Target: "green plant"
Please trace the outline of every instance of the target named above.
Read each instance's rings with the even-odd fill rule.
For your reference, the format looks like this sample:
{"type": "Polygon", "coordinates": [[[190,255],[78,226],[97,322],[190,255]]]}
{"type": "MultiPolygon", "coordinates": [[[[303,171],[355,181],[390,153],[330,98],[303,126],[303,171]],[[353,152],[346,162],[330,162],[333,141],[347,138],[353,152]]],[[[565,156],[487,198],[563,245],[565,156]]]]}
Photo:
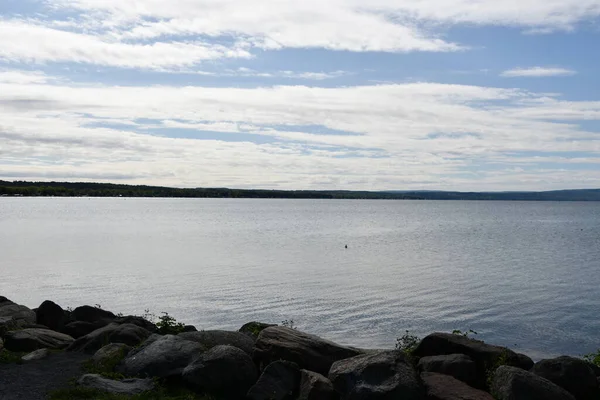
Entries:
{"type": "Polygon", "coordinates": [[[405,353],[410,355],[417,347],[421,340],[418,336],[412,335],[410,333],[407,329],[404,335],[398,338],[397,337],[395,348],[405,353]]]}
{"type": "Polygon", "coordinates": [[[170,316],[167,312],[163,312],[156,323],[156,325],[160,334],[173,334],[175,335],[184,331],[186,325],[177,321],[174,317],[170,316]]]}
{"type": "Polygon", "coordinates": [[[493,377],[495,372],[500,366],[509,365],[508,360],[509,362],[509,355],[508,351],[504,350],[501,353],[494,361],[491,365],[486,365],[486,384],[488,389],[491,389],[493,377]]]}
{"type": "Polygon", "coordinates": [[[594,353],[590,353],[583,356],[584,360],[599,367],[600,367],[600,349],[599,349],[594,353]]]}
{"type": "Polygon", "coordinates": [[[293,319],[287,320],[287,319],[281,322],[282,326],[292,329],[296,329],[296,327],[295,323],[293,319]]]}
{"type": "Polygon", "coordinates": [[[456,329],[452,331],[452,334],[459,335],[466,337],[469,337],[470,334],[476,335],[479,334],[475,331],[471,329],[470,329],[467,331],[463,331],[456,329]]]}
{"type": "Polygon", "coordinates": [[[20,352],[13,352],[5,349],[1,349],[3,350],[0,350],[0,364],[20,364],[24,361],[22,361],[22,357],[28,353],[20,352]]]}

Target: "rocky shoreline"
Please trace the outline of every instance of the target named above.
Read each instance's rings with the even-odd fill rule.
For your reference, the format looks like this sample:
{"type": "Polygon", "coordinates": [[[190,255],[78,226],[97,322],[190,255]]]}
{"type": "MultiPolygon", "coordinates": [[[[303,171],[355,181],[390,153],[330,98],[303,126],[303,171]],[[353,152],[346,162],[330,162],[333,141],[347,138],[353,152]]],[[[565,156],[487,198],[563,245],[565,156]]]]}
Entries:
{"type": "Polygon", "coordinates": [[[0,296],[0,360],[10,360],[0,366],[0,399],[47,399],[111,398],[160,399],[340,400],[394,399],[421,400],[600,400],[600,368],[581,359],[566,356],[534,362],[528,356],[455,333],[431,333],[410,348],[390,350],[361,349],[341,345],[289,327],[253,322],[246,324],[237,331],[197,331],[194,327],[179,323],[166,314],[154,321],[140,316],[121,316],[100,308],[86,305],[68,311],[51,301],[46,301],[33,310],[0,296]],[[56,376],[68,370],[78,375],[71,384],[57,385],[56,376]],[[14,377],[34,369],[38,382],[24,382],[14,377]],[[52,388],[55,392],[45,393],[44,388],[52,388]],[[44,386],[44,379],[53,379],[44,386]]]}

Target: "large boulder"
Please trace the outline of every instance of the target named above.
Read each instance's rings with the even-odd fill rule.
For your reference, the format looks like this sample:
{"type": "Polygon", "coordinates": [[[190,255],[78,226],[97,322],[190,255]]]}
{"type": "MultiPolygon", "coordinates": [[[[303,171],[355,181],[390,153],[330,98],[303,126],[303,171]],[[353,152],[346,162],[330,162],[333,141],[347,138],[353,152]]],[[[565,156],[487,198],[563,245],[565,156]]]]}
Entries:
{"type": "Polygon", "coordinates": [[[245,352],[237,347],[226,345],[220,345],[214,347],[203,354],[184,369],[183,374],[184,381],[201,392],[212,394],[218,398],[237,399],[243,398],[249,389],[256,381],[258,376],[258,372],[250,356],[245,352]]]}
{"type": "Polygon", "coordinates": [[[413,356],[420,357],[456,354],[463,354],[468,356],[476,363],[478,374],[476,387],[481,388],[485,387],[486,375],[486,371],[494,369],[500,365],[509,365],[528,370],[534,365],[533,361],[528,357],[524,355],[516,353],[508,348],[487,344],[482,341],[477,340],[460,335],[445,333],[434,333],[423,338],[413,352],[413,356]]]}
{"type": "Polygon", "coordinates": [[[150,391],[155,388],[155,384],[152,379],[125,379],[120,381],[108,379],[96,374],[85,374],[76,382],[81,386],[98,390],[109,393],[127,395],[135,395],[150,391]]]}
{"type": "Polygon", "coordinates": [[[64,310],[58,305],[50,300],[46,300],[39,306],[36,312],[36,323],[47,326],[50,329],[58,332],[62,332],[67,321],[66,315],[64,310]]]}
{"type": "Polygon", "coordinates": [[[5,336],[5,346],[7,350],[18,352],[31,352],[42,348],[57,349],[63,349],[70,345],[75,340],[71,337],[61,333],[45,329],[22,329],[24,330],[10,331],[5,336]]]}
{"type": "Polygon", "coordinates": [[[111,343],[99,349],[92,357],[92,362],[98,365],[103,365],[107,366],[109,365],[114,366],[128,354],[133,348],[123,343],[111,343]]]}
{"type": "Polygon", "coordinates": [[[165,378],[169,377],[180,376],[185,368],[205,350],[203,346],[198,343],[187,340],[176,336],[170,335],[162,336],[154,335],[139,348],[132,351],[127,356],[117,368],[118,371],[128,376],[154,377],[165,378]]]}
{"type": "Polygon", "coordinates": [[[420,375],[425,388],[427,400],[495,400],[488,392],[476,389],[457,379],[449,375],[428,372],[424,372],[420,375]]]}
{"type": "Polygon", "coordinates": [[[463,354],[450,354],[452,355],[431,356],[423,357],[419,360],[417,368],[422,372],[430,372],[449,375],[472,386],[477,384],[477,367],[474,361],[469,357],[463,354]]]}
{"type": "Polygon", "coordinates": [[[71,317],[76,321],[80,321],[92,323],[101,322],[105,322],[107,323],[112,321],[117,318],[112,312],[104,310],[98,307],[93,307],[88,305],[84,305],[76,308],[71,312],[71,317]]]}
{"type": "Polygon", "coordinates": [[[20,329],[23,327],[18,322],[11,317],[5,316],[7,317],[0,317],[0,338],[5,336],[4,335],[8,332],[14,330],[20,329]]]}
{"type": "Polygon", "coordinates": [[[336,400],[336,395],[331,381],[318,373],[306,370],[301,370],[299,393],[296,400],[336,400]]]}
{"type": "Polygon", "coordinates": [[[152,333],[157,333],[158,329],[156,325],[142,317],[138,316],[124,316],[115,318],[112,322],[120,325],[125,324],[132,324],[143,328],[152,333]]]}
{"type": "Polygon", "coordinates": [[[207,350],[220,345],[228,345],[236,347],[251,355],[253,351],[254,341],[245,334],[238,332],[215,330],[209,330],[207,331],[184,332],[177,335],[181,338],[199,343],[207,350]]]}
{"type": "Polygon", "coordinates": [[[250,389],[247,394],[247,398],[251,400],[289,400],[294,399],[299,387],[300,377],[300,370],[297,364],[287,361],[276,361],[271,363],[266,367],[256,383],[250,389]]]}
{"type": "Polygon", "coordinates": [[[254,354],[255,361],[263,365],[267,365],[274,361],[281,360],[286,360],[294,362],[301,368],[317,372],[323,375],[327,375],[333,363],[337,361],[353,357],[361,354],[361,351],[353,348],[342,346],[314,335],[307,334],[294,329],[280,326],[276,326],[263,329],[255,343],[254,354]]]}
{"type": "Polygon", "coordinates": [[[277,326],[276,324],[268,324],[254,321],[244,324],[239,330],[239,332],[243,333],[248,336],[255,340],[256,340],[261,332],[268,327],[277,326]]]}
{"type": "Polygon", "coordinates": [[[497,400],[576,400],[573,396],[564,389],[548,380],[523,369],[507,366],[502,366],[497,368],[493,375],[491,385],[491,391],[497,400]]]}
{"type": "Polygon", "coordinates": [[[66,324],[61,332],[69,335],[77,339],[105,326],[109,324],[103,322],[95,323],[86,322],[82,321],[74,321],[66,324]]]}
{"type": "Polygon", "coordinates": [[[7,299],[6,297],[0,296],[0,318],[7,317],[4,321],[8,321],[11,319],[20,327],[26,324],[36,324],[36,315],[34,311],[25,306],[17,304],[7,299]]]}
{"type": "Polygon", "coordinates": [[[69,351],[78,351],[93,354],[106,345],[112,343],[122,343],[131,346],[136,346],[148,338],[152,333],[136,325],[130,324],[126,324],[120,325],[112,323],[104,327],[96,330],[86,335],[75,340],[67,349],[69,351]]]}
{"type": "Polygon", "coordinates": [[[40,360],[45,358],[49,356],[50,352],[47,348],[43,348],[43,349],[36,350],[21,357],[21,360],[26,362],[31,361],[40,360]]]}
{"type": "Polygon", "coordinates": [[[533,373],[551,381],[569,392],[578,400],[596,400],[600,398],[600,392],[595,373],[588,363],[580,359],[566,356],[562,356],[557,358],[542,360],[535,364],[532,370],[533,373]]]}
{"type": "Polygon", "coordinates": [[[415,400],[422,399],[423,391],[416,372],[405,354],[399,351],[382,351],[365,354],[335,362],[332,366],[329,374],[329,378],[335,389],[341,396],[342,400],[346,399],[359,400],[373,399],[390,400],[394,399],[415,400]]]}

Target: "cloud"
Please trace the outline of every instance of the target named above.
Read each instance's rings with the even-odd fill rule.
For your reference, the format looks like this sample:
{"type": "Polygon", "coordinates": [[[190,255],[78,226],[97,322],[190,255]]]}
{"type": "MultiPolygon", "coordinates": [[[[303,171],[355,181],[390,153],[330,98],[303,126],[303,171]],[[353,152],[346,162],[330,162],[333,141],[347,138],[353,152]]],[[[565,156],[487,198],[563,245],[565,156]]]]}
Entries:
{"type": "Polygon", "coordinates": [[[599,175],[594,168],[600,158],[600,136],[579,127],[577,120],[600,120],[600,102],[570,102],[518,89],[428,83],[424,82],[331,88],[312,86],[280,86],[253,88],[152,86],[146,87],[72,85],[49,78],[48,82],[0,83],[0,176],[39,179],[59,178],[109,180],[119,174],[128,182],[177,186],[215,186],[285,188],[331,188],[323,182],[334,182],[335,187],[353,189],[423,188],[486,189],[544,188],[590,186],[599,175]],[[556,163],[557,151],[570,161],[550,170],[547,163],[556,163]],[[570,181],[564,179],[568,165],[576,165],[570,181]],[[514,171],[515,164],[527,171],[514,171]]]}
{"type": "Polygon", "coordinates": [[[53,29],[34,23],[18,20],[0,20],[0,60],[25,63],[70,62],[129,68],[162,69],[192,66],[202,61],[226,58],[251,58],[250,53],[238,47],[228,47],[221,45],[204,43],[196,41],[188,42],[155,42],[151,44],[132,44],[107,40],[97,36],[53,29]]]}
{"type": "Polygon", "coordinates": [[[501,76],[506,77],[543,77],[566,76],[571,76],[577,74],[577,72],[573,70],[563,68],[555,67],[538,67],[522,68],[517,68],[505,71],[501,73],[501,76]]]}

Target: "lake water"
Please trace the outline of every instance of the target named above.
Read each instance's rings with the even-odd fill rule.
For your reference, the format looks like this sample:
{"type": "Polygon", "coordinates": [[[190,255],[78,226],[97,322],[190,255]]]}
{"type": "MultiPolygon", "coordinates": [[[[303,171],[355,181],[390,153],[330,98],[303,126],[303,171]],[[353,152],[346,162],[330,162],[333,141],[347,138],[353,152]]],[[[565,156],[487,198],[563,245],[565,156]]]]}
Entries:
{"type": "Polygon", "coordinates": [[[478,338],[524,352],[535,358],[561,354],[580,355],[600,348],[600,203],[302,200],[214,199],[175,199],[1,198],[0,203],[0,294],[33,308],[50,298],[64,307],[95,303],[115,312],[142,314],[146,308],[156,313],[164,311],[201,329],[236,329],[250,320],[278,323],[292,318],[298,328],[346,344],[369,347],[392,347],[406,329],[420,336],[434,331],[475,330],[478,338]]]}

